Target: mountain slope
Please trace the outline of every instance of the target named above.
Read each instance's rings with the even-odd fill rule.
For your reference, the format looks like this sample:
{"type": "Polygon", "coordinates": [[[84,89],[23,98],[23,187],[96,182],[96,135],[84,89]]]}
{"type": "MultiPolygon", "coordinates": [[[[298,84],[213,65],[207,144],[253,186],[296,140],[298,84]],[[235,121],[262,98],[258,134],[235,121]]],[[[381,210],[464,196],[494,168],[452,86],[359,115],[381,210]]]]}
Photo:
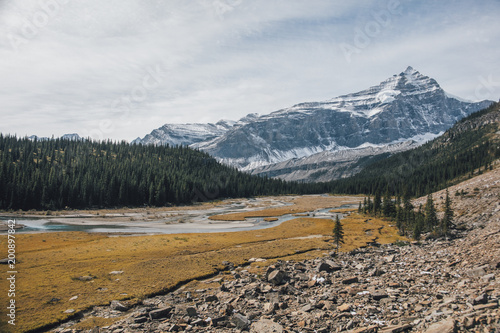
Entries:
{"type": "Polygon", "coordinates": [[[419,196],[441,189],[466,177],[471,176],[488,168],[500,158],[500,103],[495,103],[489,107],[473,114],[458,122],[441,136],[417,148],[396,154],[387,158],[365,165],[364,169],[354,176],[347,179],[338,180],[330,183],[332,191],[336,193],[367,193],[384,192],[388,189],[393,193],[400,193],[405,190],[411,195],[419,196]]]}
{"type": "Polygon", "coordinates": [[[427,133],[436,135],[452,126],[456,121],[473,112],[488,106],[492,102],[471,103],[448,97],[435,80],[421,74],[409,66],[405,71],[386,80],[378,85],[357,93],[341,96],[326,102],[304,103],[263,116],[239,128],[229,131],[222,136],[208,143],[201,143],[196,146],[207,152],[221,161],[245,170],[250,170],[256,167],[307,156],[327,150],[334,151],[347,148],[357,148],[364,144],[387,144],[427,133]]]}
{"type": "Polygon", "coordinates": [[[368,164],[380,159],[386,158],[392,154],[408,150],[419,146],[422,143],[412,140],[394,143],[383,145],[371,145],[363,146],[351,149],[345,149],[333,151],[328,150],[305,157],[291,159],[286,161],[255,168],[250,171],[250,174],[278,178],[289,181],[314,182],[323,182],[352,176],[361,171],[368,164]]]}

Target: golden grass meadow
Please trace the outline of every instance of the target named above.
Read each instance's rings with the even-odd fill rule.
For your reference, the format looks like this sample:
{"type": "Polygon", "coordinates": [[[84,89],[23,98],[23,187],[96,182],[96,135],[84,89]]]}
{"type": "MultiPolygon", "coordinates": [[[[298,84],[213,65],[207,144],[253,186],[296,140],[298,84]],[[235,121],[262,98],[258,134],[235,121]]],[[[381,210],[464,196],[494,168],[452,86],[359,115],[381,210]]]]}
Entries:
{"type": "MultiPolygon", "coordinates": [[[[332,237],[333,221],[329,219],[298,217],[272,228],[248,231],[196,234],[171,234],[136,236],[115,236],[111,234],[72,232],[17,234],[17,238],[16,325],[14,332],[24,332],[39,329],[63,321],[92,306],[109,304],[113,300],[122,300],[129,303],[137,302],[146,297],[166,292],[188,282],[203,279],[216,274],[225,267],[222,261],[228,261],[239,265],[246,264],[250,258],[297,260],[319,257],[333,249],[332,237]]],[[[380,243],[391,243],[402,239],[388,222],[381,219],[365,217],[353,213],[342,219],[345,235],[345,243],[341,250],[349,251],[376,240],[380,243]]],[[[325,206],[323,197],[312,198],[297,199],[292,213],[314,209],[331,207],[331,201],[325,206]]],[[[283,211],[278,208],[256,213],[267,217],[279,216],[283,211]]],[[[7,290],[7,279],[1,279],[0,290],[7,290]]],[[[0,248],[6,248],[6,240],[3,236],[0,241],[0,248]]],[[[7,299],[2,297],[2,309],[6,309],[7,299]]],[[[0,330],[9,331],[4,321],[0,330]]]]}

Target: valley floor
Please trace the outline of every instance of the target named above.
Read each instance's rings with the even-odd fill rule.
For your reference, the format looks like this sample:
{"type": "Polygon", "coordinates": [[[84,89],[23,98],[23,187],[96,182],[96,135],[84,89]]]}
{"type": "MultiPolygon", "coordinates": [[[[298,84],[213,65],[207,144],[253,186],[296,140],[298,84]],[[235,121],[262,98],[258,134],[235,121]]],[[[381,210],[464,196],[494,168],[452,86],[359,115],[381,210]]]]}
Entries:
{"type": "MultiPolygon", "coordinates": [[[[266,259],[261,257],[246,263],[226,262],[226,269],[205,280],[193,281],[164,295],[148,298],[133,306],[126,303],[115,302],[107,306],[95,307],[81,319],[61,325],[55,332],[73,332],[73,328],[84,330],[99,325],[102,332],[149,332],[156,331],[233,332],[336,332],[350,331],[354,333],[415,331],[420,332],[498,332],[500,328],[500,170],[496,169],[451,188],[450,193],[465,192],[455,198],[456,224],[463,229],[453,240],[431,240],[414,243],[375,244],[335,255],[317,253],[315,257],[303,259],[295,258],[266,259]]],[[[440,192],[434,195],[438,203],[445,194],[440,192]]],[[[418,204],[423,198],[414,201],[418,204]]]]}
{"type": "MultiPolygon", "coordinates": [[[[13,332],[46,331],[53,325],[88,314],[96,306],[106,305],[113,301],[120,301],[130,306],[136,306],[149,297],[159,294],[167,294],[190,281],[203,279],[227,270],[229,261],[236,266],[248,265],[253,257],[275,260],[301,260],[315,257],[332,250],[331,237],[335,212],[330,212],[331,208],[359,202],[360,197],[320,196],[261,198],[253,209],[237,209],[238,213],[215,216],[207,223],[216,223],[220,219],[224,223],[238,223],[246,217],[263,219],[267,216],[278,217],[288,215],[294,217],[272,228],[232,232],[141,235],[126,235],[113,233],[53,232],[16,233],[16,326],[13,332]]],[[[353,216],[345,218],[346,243],[343,249],[351,250],[375,241],[390,243],[401,238],[387,221],[353,216]]],[[[0,281],[0,290],[8,290],[7,279],[0,281]]],[[[7,238],[1,237],[0,247],[7,249],[7,238]]],[[[9,332],[9,327],[4,323],[0,330],[9,332]]],[[[218,203],[222,206],[232,205],[233,201],[218,203]]],[[[6,306],[7,298],[2,298],[2,309],[6,306]]]]}
{"type": "MultiPolygon", "coordinates": [[[[268,213],[254,213],[257,209],[210,217],[217,220],[232,221],[247,217],[279,216],[293,213],[297,217],[270,229],[222,233],[155,235],[127,237],[111,237],[107,234],[74,232],[58,233],[39,233],[19,235],[19,260],[18,331],[37,329],[41,332],[50,330],[48,325],[59,324],[52,327],[52,332],[157,332],[166,331],[223,332],[331,332],[351,331],[357,333],[384,332],[496,332],[500,330],[500,170],[498,168],[450,188],[456,214],[455,222],[460,228],[456,238],[448,240],[431,240],[409,243],[397,235],[395,228],[385,221],[351,214],[343,219],[346,243],[338,255],[334,255],[331,234],[332,220],[300,213],[333,206],[324,202],[330,197],[294,197],[295,205],[280,204],[276,207],[266,206],[268,213]]],[[[438,192],[433,195],[440,208],[445,192],[438,192]]],[[[7,284],[1,281],[0,287],[3,291],[7,284]]],[[[425,199],[421,198],[414,201],[416,205],[425,199]]]]}

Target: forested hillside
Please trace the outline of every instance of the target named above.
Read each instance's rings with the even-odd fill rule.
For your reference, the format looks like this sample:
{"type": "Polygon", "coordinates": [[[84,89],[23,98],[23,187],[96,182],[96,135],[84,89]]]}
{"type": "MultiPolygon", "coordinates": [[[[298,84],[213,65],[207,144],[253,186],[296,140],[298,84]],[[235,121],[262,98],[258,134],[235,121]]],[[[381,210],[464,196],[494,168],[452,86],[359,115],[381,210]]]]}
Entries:
{"type": "Polygon", "coordinates": [[[259,195],[314,192],[313,186],[306,187],[299,184],[252,176],[220,164],[207,154],[184,147],[130,145],[126,143],[75,141],[60,139],[39,141],[0,135],[0,209],[49,209],[132,206],[161,206],[173,204],[183,204],[225,197],[245,197],[259,195]]]}
{"type": "Polygon", "coordinates": [[[386,193],[419,196],[441,189],[458,180],[490,167],[492,162],[500,157],[500,103],[495,103],[491,107],[473,114],[462,120],[440,137],[420,147],[369,164],[358,174],[352,177],[327,183],[304,184],[252,176],[221,164],[205,153],[184,147],[130,145],[126,143],[98,142],[83,140],[54,139],[41,141],[0,135],[0,209],[50,209],[134,206],[160,206],[189,203],[231,197],[247,197],[261,195],[324,193],[369,194],[386,193]]]}
{"type": "Polygon", "coordinates": [[[490,107],[472,114],[458,122],[450,129],[441,136],[417,148],[391,156],[368,165],[358,175],[330,183],[331,191],[335,193],[362,193],[371,194],[388,192],[395,194],[406,192],[412,196],[421,196],[442,189],[451,183],[472,175],[477,172],[491,167],[491,163],[500,157],[500,103],[494,103],[490,107]]]}

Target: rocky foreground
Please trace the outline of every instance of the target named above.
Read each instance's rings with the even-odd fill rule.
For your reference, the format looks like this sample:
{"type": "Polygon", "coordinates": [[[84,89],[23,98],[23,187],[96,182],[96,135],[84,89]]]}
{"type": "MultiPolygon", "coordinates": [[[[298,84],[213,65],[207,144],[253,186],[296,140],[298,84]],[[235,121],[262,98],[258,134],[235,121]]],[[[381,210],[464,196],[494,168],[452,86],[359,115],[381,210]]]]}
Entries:
{"type": "MultiPolygon", "coordinates": [[[[114,324],[96,331],[101,332],[173,332],[178,331],[211,332],[335,332],[351,330],[355,332],[391,332],[418,331],[443,333],[460,331],[485,332],[500,332],[500,284],[498,279],[500,270],[499,232],[486,237],[475,245],[463,240],[426,242],[421,244],[372,246],[349,253],[342,253],[337,256],[299,262],[278,262],[268,267],[262,275],[252,273],[244,267],[233,267],[228,264],[230,271],[206,282],[220,282],[220,287],[194,290],[183,288],[169,294],[148,299],[131,309],[117,301],[112,302],[110,306],[96,308],[86,316],[109,317],[125,317],[114,324]]],[[[69,332],[73,330],[62,327],[57,332],[69,332]]]]}
{"type": "MultiPolygon", "coordinates": [[[[428,240],[418,243],[382,245],[377,244],[348,253],[326,254],[320,258],[304,261],[279,261],[270,265],[263,259],[254,259],[252,266],[238,267],[226,262],[227,270],[214,277],[191,288],[189,284],[168,294],[144,300],[141,304],[130,307],[125,302],[113,301],[109,306],[96,308],[85,314],[83,320],[92,317],[117,318],[112,325],[94,329],[93,332],[177,332],[181,331],[202,332],[395,332],[500,332],[500,170],[498,169],[450,188],[450,194],[464,190],[465,195],[455,196],[456,223],[461,231],[455,231],[455,239],[428,240]]],[[[73,332],[76,320],[62,325],[54,332],[73,332]]],[[[437,201],[444,193],[436,193],[437,201]]]]}

